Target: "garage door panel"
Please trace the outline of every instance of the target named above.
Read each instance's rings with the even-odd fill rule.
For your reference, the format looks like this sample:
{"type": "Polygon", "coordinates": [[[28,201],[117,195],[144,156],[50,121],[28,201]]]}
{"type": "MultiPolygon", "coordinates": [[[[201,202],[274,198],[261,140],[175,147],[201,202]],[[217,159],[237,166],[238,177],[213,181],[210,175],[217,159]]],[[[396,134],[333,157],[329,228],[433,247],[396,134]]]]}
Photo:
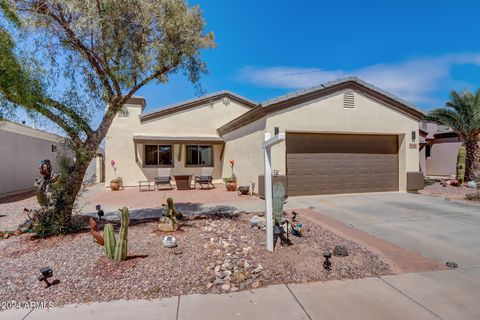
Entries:
{"type": "MultiPolygon", "coordinates": [[[[325,194],[394,191],[398,191],[398,154],[390,152],[397,146],[380,146],[380,141],[396,144],[396,140],[389,136],[385,139],[373,139],[378,142],[376,148],[384,153],[361,153],[357,151],[353,153],[342,152],[328,153],[324,152],[316,153],[297,153],[287,152],[287,170],[289,195],[306,195],[325,194]]],[[[327,150],[343,151],[338,147],[332,147],[333,143],[329,143],[327,150]]],[[[309,139],[309,141],[328,141],[323,137],[309,139]]],[[[349,140],[362,141],[361,136],[353,138],[349,136],[349,140]]],[[[310,146],[308,150],[323,150],[317,146],[310,146]]],[[[287,134],[287,150],[293,150],[289,147],[289,134],[287,134]]],[[[347,147],[352,150],[352,142],[347,147]]],[[[367,141],[371,141],[371,137],[367,137],[367,141]]],[[[359,143],[360,147],[367,143],[359,143]]],[[[297,136],[296,143],[300,143],[297,136]]],[[[372,152],[373,148],[368,151],[372,152]]]]}

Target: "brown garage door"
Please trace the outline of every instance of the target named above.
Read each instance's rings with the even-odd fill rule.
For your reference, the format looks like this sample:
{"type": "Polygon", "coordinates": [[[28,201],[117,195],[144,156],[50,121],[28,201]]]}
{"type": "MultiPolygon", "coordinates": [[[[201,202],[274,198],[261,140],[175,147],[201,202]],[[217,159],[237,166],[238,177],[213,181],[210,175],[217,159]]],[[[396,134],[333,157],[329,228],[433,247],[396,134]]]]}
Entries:
{"type": "Polygon", "coordinates": [[[306,195],[348,193],[394,191],[398,191],[398,135],[364,135],[287,133],[286,141],[288,192],[289,196],[306,195]]]}

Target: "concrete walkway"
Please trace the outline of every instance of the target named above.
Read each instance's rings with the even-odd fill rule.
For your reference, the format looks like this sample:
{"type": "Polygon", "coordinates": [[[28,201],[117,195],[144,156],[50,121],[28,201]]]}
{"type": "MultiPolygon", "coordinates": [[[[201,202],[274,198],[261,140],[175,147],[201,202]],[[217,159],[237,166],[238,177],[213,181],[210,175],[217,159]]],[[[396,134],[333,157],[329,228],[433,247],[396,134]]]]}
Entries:
{"type": "Polygon", "coordinates": [[[320,282],[308,284],[277,285],[250,291],[216,295],[212,294],[202,295],[197,294],[163,299],[122,301],[67,306],[50,310],[15,310],[0,312],[0,319],[5,320],[21,319],[34,320],[78,320],[82,319],[97,320],[113,319],[198,320],[261,319],[270,320],[318,319],[343,320],[347,319],[364,320],[388,319],[393,320],[424,320],[463,320],[480,319],[480,266],[466,270],[453,270],[419,273],[414,273],[355,280],[320,282]]]}

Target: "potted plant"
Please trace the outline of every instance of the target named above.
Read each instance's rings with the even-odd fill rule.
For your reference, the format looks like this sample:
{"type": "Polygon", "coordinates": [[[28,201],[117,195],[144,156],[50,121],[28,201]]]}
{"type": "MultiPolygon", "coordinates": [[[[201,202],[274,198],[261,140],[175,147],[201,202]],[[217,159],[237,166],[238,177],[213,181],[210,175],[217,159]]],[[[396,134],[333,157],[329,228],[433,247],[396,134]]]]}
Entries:
{"type": "Polygon", "coordinates": [[[112,191],[116,191],[120,190],[121,184],[121,178],[116,176],[116,164],[115,160],[111,160],[111,166],[112,166],[114,171],[115,179],[111,180],[110,185],[110,187],[112,191]]]}
{"type": "Polygon", "coordinates": [[[223,179],[225,183],[227,191],[235,191],[237,188],[237,179],[233,171],[235,162],[234,160],[229,160],[229,161],[231,168],[231,176],[223,179]]]}

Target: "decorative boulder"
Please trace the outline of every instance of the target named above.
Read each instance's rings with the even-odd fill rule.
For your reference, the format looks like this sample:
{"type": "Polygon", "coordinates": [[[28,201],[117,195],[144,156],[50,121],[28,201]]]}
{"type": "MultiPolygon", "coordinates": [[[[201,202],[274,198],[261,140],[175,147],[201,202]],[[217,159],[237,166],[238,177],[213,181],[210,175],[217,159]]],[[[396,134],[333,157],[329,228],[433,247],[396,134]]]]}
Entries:
{"type": "Polygon", "coordinates": [[[466,185],[468,188],[477,188],[477,183],[474,181],[468,181],[466,185]]]}
{"type": "Polygon", "coordinates": [[[160,219],[160,223],[158,225],[159,230],[165,232],[172,232],[177,230],[178,228],[178,224],[173,222],[172,221],[172,220],[165,217],[163,217],[160,219]]]}

